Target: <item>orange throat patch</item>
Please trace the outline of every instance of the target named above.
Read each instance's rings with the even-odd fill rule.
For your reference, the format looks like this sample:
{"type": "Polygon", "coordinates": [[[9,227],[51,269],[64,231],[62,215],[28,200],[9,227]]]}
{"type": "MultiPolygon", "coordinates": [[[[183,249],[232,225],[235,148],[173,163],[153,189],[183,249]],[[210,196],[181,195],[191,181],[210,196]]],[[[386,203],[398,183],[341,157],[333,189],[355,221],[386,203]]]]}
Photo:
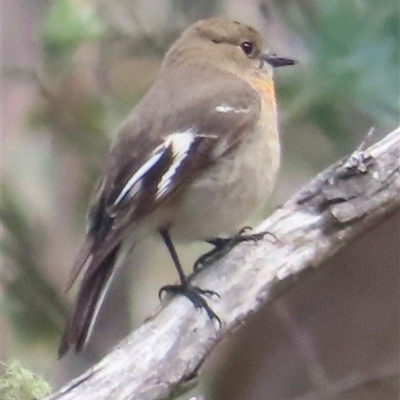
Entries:
{"type": "Polygon", "coordinates": [[[274,85],[272,79],[264,80],[259,78],[253,77],[246,77],[246,80],[254,90],[256,90],[262,99],[266,104],[271,104],[276,109],[276,98],[275,94],[274,85]]]}

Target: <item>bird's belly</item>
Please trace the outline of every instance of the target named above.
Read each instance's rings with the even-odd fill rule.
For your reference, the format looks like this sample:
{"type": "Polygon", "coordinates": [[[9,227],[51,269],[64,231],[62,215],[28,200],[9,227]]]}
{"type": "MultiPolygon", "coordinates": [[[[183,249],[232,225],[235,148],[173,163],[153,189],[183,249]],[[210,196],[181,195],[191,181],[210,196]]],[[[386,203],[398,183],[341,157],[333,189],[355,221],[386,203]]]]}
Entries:
{"type": "Polygon", "coordinates": [[[231,235],[236,233],[255,212],[259,211],[272,191],[279,165],[279,141],[276,129],[272,129],[269,133],[269,140],[255,134],[217,164],[201,175],[191,184],[183,195],[182,201],[172,214],[170,229],[171,234],[178,239],[195,240],[203,240],[225,234],[231,235]]]}

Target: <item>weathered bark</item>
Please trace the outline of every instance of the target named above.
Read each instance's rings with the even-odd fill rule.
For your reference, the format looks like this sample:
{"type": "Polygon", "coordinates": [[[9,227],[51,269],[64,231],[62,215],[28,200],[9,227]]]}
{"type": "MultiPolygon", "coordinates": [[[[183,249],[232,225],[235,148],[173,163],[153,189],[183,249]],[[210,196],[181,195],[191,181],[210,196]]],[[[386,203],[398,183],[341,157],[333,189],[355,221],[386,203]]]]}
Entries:
{"type": "Polygon", "coordinates": [[[209,299],[208,303],[222,320],[222,327],[214,326],[204,313],[196,312],[190,302],[182,297],[176,297],[166,304],[96,365],[55,393],[48,400],[132,399],[149,400],[162,399],[183,391],[193,383],[200,367],[208,354],[215,345],[263,305],[272,301],[322,265],[328,258],[359,236],[367,229],[400,208],[400,127],[366,150],[356,150],[350,157],[338,162],[321,173],[258,227],[256,231],[266,231],[270,233],[257,243],[248,242],[237,246],[223,259],[204,269],[193,279],[194,284],[220,293],[220,299],[209,299]]]}

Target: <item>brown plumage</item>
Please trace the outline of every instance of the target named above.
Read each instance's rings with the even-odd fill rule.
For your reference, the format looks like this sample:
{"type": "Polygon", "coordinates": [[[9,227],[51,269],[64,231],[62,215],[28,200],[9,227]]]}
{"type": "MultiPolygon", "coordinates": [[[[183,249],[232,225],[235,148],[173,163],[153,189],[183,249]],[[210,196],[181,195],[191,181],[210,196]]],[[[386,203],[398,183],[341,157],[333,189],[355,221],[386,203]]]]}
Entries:
{"type": "MultiPolygon", "coordinates": [[[[115,267],[136,243],[146,236],[161,233],[164,240],[169,243],[170,237],[193,240],[205,240],[223,233],[233,234],[252,212],[263,203],[272,189],[279,163],[279,141],[277,133],[276,109],[272,78],[272,66],[293,64],[292,60],[276,58],[263,53],[263,41],[257,31],[245,25],[222,19],[213,19],[199,22],[186,30],[168,52],[153,86],[124,122],[117,139],[107,159],[89,215],[89,227],[87,237],[75,261],[70,285],[83,273],[74,310],[67,325],[59,350],[60,357],[73,345],[78,352],[85,345],[105,291],[112,277],[115,267]]],[[[179,263],[177,267],[182,283],[176,286],[197,306],[204,307],[211,317],[215,316],[201,297],[201,292],[187,282],[179,263]]]]}

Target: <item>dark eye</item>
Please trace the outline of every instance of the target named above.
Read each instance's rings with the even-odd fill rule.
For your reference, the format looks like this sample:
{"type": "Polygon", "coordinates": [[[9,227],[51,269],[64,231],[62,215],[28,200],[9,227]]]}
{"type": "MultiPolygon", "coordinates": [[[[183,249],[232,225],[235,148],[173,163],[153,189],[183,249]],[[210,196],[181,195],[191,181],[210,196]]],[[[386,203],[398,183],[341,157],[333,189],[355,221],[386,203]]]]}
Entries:
{"type": "Polygon", "coordinates": [[[245,41],[246,42],[241,43],[240,47],[247,56],[251,56],[254,50],[254,48],[253,43],[245,41]]]}

